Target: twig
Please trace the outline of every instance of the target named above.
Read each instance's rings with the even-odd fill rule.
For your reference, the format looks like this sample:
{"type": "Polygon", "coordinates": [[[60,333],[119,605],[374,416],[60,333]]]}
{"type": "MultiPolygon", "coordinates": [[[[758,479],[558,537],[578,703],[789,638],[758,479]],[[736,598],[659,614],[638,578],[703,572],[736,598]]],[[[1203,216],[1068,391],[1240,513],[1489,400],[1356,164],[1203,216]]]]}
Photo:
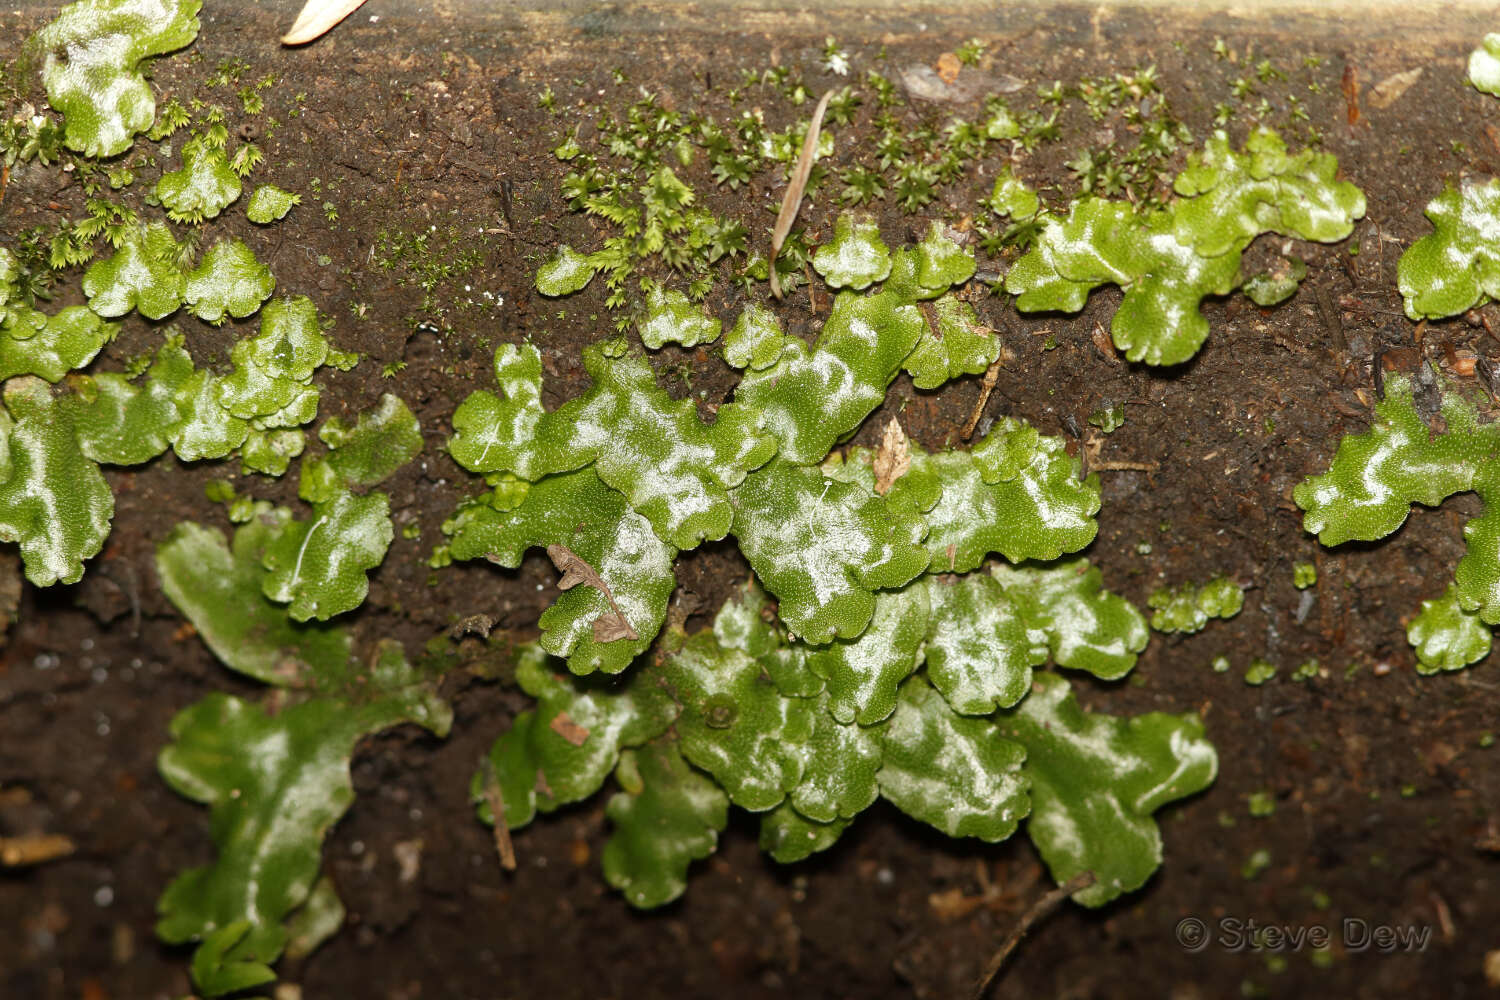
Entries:
{"type": "Polygon", "coordinates": [[[1319,312],[1325,327],[1332,336],[1335,344],[1340,351],[1347,351],[1348,347],[1338,312],[1327,290],[1321,285],[1314,285],[1319,312]]]}
{"type": "Polygon", "coordinates": [[[1157,462],[1142,462],[1118,460],[1091,463],[1090,468],[1096,471],[1132,471],[1155,472],[1159,467],[1157,462]]]}
{"type": "Polygon", "coordinates": [[[986,371],[982,383],[980,395],[964,429],[963,436],[966,440],[971,438],[998,378],[998,372],[1001,366],[1002,358],[997,357],[996,361],[992,363],[986,371]]]}
{"type": "Polygon", "coordinates": [[[776,269],[776,260],[795,220],[814,161],[822,120],[833,92],[830,88],[823,96],[818,103],[811,118],[800,154],[783,199],[774,229],[768,263],[768,269],[773,295],[779,300],[782,296],[776,269]]]}
{"type": "Polygon", "coordinates": [[[492,759],[486,754],[484,758],[485,782],[485,799],[492,813],[494,842],[503,870],[514,871],[517,867],[517,861],[506,818],[502,793],[492,759]]]}
{"type": "Polygon", "coordinates": [[[59,834],[32,833],[14,837],[0,837],[0,867],[12,868],[38,865],[73,854],[77,847],[70,838],[59,834]]]}
{"type": "Polygon", "coordinates": [[[972,994],[973,1000],[981,1000],[1010,954],[1036,923],[1048,916],[1070,895],[1094,884],[1097,878],[1091,870],[1079,873],[1060,886],[1039,899],[1022,917],[1017,925],[988,963],[972,994]]]}

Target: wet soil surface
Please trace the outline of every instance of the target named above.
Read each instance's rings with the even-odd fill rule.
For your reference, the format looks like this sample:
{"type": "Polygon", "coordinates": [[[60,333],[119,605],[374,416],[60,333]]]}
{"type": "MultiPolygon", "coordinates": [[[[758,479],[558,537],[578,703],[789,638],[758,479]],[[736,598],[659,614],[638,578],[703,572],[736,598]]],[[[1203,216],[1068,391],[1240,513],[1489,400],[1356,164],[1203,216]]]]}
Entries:
{"type": "MultiPolygon", "coordinates": [[[[816,67],[825,35],[836,32],[859,72],[927,65],[975,34],[990,42],[972,96],[951,104],[908,101],[910,122],[975,114],[988,81],[1018,77],[1013,108],[1037,106],[1036,85],[1154,63],[1171,104],[1200,140],[1234,81],[1269,56],[1288,79],[1257,85],[1280,125],[1295,92],[1309,118],[1284,130],[1294,149],[1315,126],[1370,205],[1347,244],[1296,247],[1310,274],[1291,302],[1262,311],[1240,296],[1207,303],[1213,333],[1194,362],[1163,372],[1125,363],[1097,340],[1120,296],[1102,289],[1078,317],[1020,316],[997,296],[978,303],[1011,352],[986,413],[1017,415],[1087,448],[1091,412],[1123,402],[1126,424],[1098,442],[1095,461],[1149,466],[1104,472],[1100,536],[1087,551],[1111,587],[1141,604],[1155,587],[1226,573],[1249,587],[1244,612],[1191,638],[1157,637],[1125,683],[1074,683],[1085,704],[1115,712],[1201,710],[1223,762],[1213,789],[1161,812],[1167,862],[1145,889],[1097,912],[1066,906],[1023,943],[993,995],[1071,997],[1476,997],[1500,912],[1495,753],[1480,746],[1500,707],[1487,663],[1452,676],[1418,678],[1403,629],[1421,599],[1439,595],[1462,551],[1461,525],[1479,506],[1471,496],[1419,512],[1387,543],[1323,552],[1302,532],[1290,489],[1329,460],[1339,435],[1365,427],[1374,395],[1372,360],[1412,373],[1430,359],[1490,411],[1486,387],[1451,368],[1468,351],[1500,363],[1500,343],[1480,317],[1416,327],[1402,316],[1394,269],[1402,249],[1429,230],[1421,209],[1448,182],[1500,168],[1500,103],[1459,85],[1474,34],[1359,41],[1367,32],[1061,12],[1048,22],[918,15],[840,19],[834,28],[801,14],[725,19],[625,12],[423,20],[362,12],[310,50],[279,50],[280,21],[248,9],[209,12],[193,52],[157,63],[155,86],[186,101],[229,56],[280,76],[265,113],[280,118],[260,176],[303,194],[303,205],[277,227],[220,222],[271,265],[282,291],[309,294],[335,322],[334,341],[367,357],[351,374],[328,373],[319,417],[354,414],[393,390],[420,416],[428,450],[387,485],[401,531],[354,622],[361,635],[398,637],[413,655],[455,621],[482,612],[522,639],[554,596],[555,572],[536,557],[514,573],[481,566],[426,567],[445,515],[477,485],[442,449],[456,403],[489,378],[493,347],[531,335],[545,350],[551,406],[585,388],[578,350],[611,329],[599,284],[563,302],[539,299],[530,277],[558,242],[597,247],[602,227],[565,209],[554,147],[587,103],[622,109],[646,87],[677,107],[736,113],[724,95],[746,69],[801,65],[813,93],[837,81],[816,67]],[[1330,932],[1332,953],[1258,947],[1226,921],[1330,932]],[[1344,938],[1344,927],[1427,929],[1425,945],[1388,952],[1344,938]],[[1418,66],[1424,73],[1388,108],[1369,104],[1370,86],[1418,66]],[[1176,937],[1184,918],[1202,919],[1215,940],[1193,952],[1176,937]],[[1310,600],[1291,585],[1294,561],[1316,562],[1320,580],[1310,600]],[[1258,688],[1241,680],[1256,655],[1278,665],[1278,677],[1258,688]],[[1340,83],[1351,72],[1366,104],[1353,127],[1340,83]],[[1248,797],[1268,794],[1275,814],[1252,818],[1248,797]],[[1293,683],[1292,669],[1315,657],[1323,670],[1293,683]],[[465,257],[469,265],[435,277],[428,266],[465,257]],[[560,114],[537,106],[549,86],[560,114]],[[1213,53],[1221,32],[1234,59],[1213,53]]],[[[1050,886],[1024,836],[997,846],[947,842],[883,805],[870,809],[828,855],[784,869],[757,852],[754,821],[740,813],[679,904],[639,914],[602,883],[603,797],[540,820],[515,838],[520,870],[505,874],[467,799],[472,768],[526,700],[490,672],[472,639],[443,683],[457,717],[446,742],[405,727],[363,743],[352,766],[358,801],[328,839],[325,862],[350,913],[344,932],[282,975],[312,997],[954,996],[962,993],[1026,908],[1050,886]]],[[[152,546],[184,518],[228,527],[203,486],[236,470],[229,462],[187,466],[168,456],[140,469],[110,472],[117,505],[113,534],[79,586],[25,592],[0,665],[0,834],[39,829],[72,837],[76,854],[32,869],[0,870],[0,994],[11,997],[169,997],[187,994],[186,951],[159,946],[152,933],[154,900],[173,874],[211,858],[207,812],[170,792],[154,769],[172,715],[211,691],[257,692],[217,664],[158,591],[152,546]]],[[[892,412],[929,449],[956,438],[981,391],[976,377],[921,393],[903,375],[855,441],[868,445],[892,412]]],[[[747,569],[724,543],[682,557],[679,598],[695,628],[747,569]]],[[[0,209],[6,234],[79,212],[78,186],[17,171],[0,209]]],[[[759,242],[782,192],[767,173],[738,191],[713,187],[700,165],[683,172],[718,212],[747,222],[759,242]]],[[[929,217],[963,218],[992,181],[999,153],[917,215],[881,209],[887,240],[920,236],[929,217]]],[[[1063,163],[1100,128],[1074,106],[1061,139],[1023,160],[1022,175],[1061,199],[1077,189],[1063,163]]],[[[655,361],[674,392],[723,399],[735,377],[710,351],[666,350],[655,361]]],[[[185,321],[198,363],[223,363],[245,324],[213,329],[185,321]]],[[[134,315],[96,365],[114,370],[161,335],[134,315]]],[[[807,115],[769,88],[745,97],[777,129],[807,115]]],[[[295,479],[232,478],[255,496],[295,505],[295,479]]],[[[790,329],[811,332],[819,321],[803,289],[779,308],[790,329]]],[[[824,197],[803,212],[810,237],[828,236],[835,207],[824,197]]],[[[725,281],[708,303],[731,319],[746,299],[725,281]]],[[[0,16],[4,37],[20,37],[44,17],[0,16]]],[[[839,142],[868,141],[869,108],[839,142]]],[[[1250,123],[1241,113],[1228,126],[1238,144],[1250,123]]]]}

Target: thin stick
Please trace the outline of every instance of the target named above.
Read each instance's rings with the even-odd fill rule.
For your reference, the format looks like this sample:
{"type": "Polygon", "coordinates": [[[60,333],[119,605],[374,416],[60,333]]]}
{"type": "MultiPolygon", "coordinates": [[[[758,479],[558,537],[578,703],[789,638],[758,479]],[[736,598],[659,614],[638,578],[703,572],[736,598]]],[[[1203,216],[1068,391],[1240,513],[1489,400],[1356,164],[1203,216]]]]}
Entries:
{"type": "Polygon", "coordinates": [[[773,232],[768,268],[773,294],[778,300],[782,297],[775,265],[777,257],[788,235],[797,215],[814,160],[822,121],[833,92],[830,88],[823,96],[818,103],[811,118],[800,154],[783,199],[773,232]]]}
{"type": "Polygon", "coordinates": [[[988,963],[972,994],[973,1000],[981,1000],[1008,957],[1035,924],[1049,915],[1070,895],[1094,884],[1097,878],[1092,871],[1085,871],[1077,874],[1066,883],[1039,899],[1022,917],[1018,924],[988,963]]]}
{"type": "Polygon", "coordinates": [[[1096,471],[1134,471],[1155,472],[1160,466],[1155,462],[1121,461],[1109,461],[1093,463],[1090,468],[1096,471]]]}
{"type": "Polygon", "coordinates": [[[989,367],[984,376],[981,388],[981,392],[963,432],[963,437],[967,440],[972,436],[995,385],[1002,362],[1002,358],[998,358],[989,367]]]}
{"type": "Polygon", "coordinates": [[[513,872],[517,867],[517,861],[506,818],[503,798],[498,778],[491,758],[487,754],[484,759],[484,765],[486,777],[485,790],[485,799],[491,810],[494,823],[493,828],[494,843],[503,869],[513,872]]]}

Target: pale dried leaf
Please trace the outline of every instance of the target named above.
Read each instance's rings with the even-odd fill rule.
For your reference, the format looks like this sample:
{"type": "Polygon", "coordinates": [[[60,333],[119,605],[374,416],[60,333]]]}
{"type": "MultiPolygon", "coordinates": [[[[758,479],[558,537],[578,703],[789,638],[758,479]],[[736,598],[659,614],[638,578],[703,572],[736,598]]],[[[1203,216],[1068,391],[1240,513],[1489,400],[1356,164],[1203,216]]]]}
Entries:
{"type": "Polygon", "coordinates": [[[1416,83],[1424,71],[1424,67],[1418,67],[1410,70],[1390,75],[1371,88],[1367,99],[1370,106],[1379,109],[1386,108],[1401,98],[1412,85],[1416,83]]]}
{"type": "Polygon", "coordinates": [[[908,440],[897,418],[893,417],[887,425],[873,461],[873,469],[876,477],[875,492],[883,496],[888,492],[895,481],[908,471],[911,463],[908,440]]]}
{"type": "Polygon", "coordinates": [[[774,229],[768,264],[768,271],[773,293],[779,300],[781,293],[775,263],[780,250],[784,243],[796,218],[815,158],[822,121],[831,97],[835,91],[827,90],[818,103],[811,118],[800,154],[783,199],[774,229]]]}
{"type": "Polygon", "coordinates": [[[282,44],[290,46],[301,45],[316,40],[361,6],[366,0],[308,0],[291,28],[282,38],[282,44]]]}

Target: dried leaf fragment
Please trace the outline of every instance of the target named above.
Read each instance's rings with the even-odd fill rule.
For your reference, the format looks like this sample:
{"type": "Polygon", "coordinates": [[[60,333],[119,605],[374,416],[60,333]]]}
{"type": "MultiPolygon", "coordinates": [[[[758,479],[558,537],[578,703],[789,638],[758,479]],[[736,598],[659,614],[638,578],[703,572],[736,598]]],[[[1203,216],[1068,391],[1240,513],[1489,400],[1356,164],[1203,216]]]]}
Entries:
{"type": "Polygon", "coordinates": [[[559,589],[566,590],[581,584],[593,587],[602,593],[612,609],[611,613],[602,615],[592,623],[595,642],[608,642],[623,639],[635,640],[640,637],[620,610],[608,585],[597,571],[585,560],[575,554],[566,546],[556,543],[547,546],[546,551],[563,578],[558,582],[559,589]]]}
{"type": "Polygon", "coordinates": [[[582,747],[587,740],[589,735],[589,729],[577,723],[568,715],[566,711],[561,711],[551,721],[549,725],[551,729],[568,742],[575,747],[582,747]]]}
{"type": "Polygon", "coordinates": [[[306,44],[322,36],[363,4],[366,0],[308,0],[300,12],[293,25],[281,40],[283,45],[293,46],[306,44]]]}
{"type": "Polygon", "coordinates": [[[11,868],[36,865],[70,855],[77,847],[70,838],[59,834],[42,834],[38,833],[12,837],[0,837],[0,866],[11,868]]]}
{"type": "Polygon", "coordinates": [[[1401,98],[1406,92],[1423,75],[1424,67],[1419,67],[1390,75],[1372,87],[1368,95],[1369,106],[1379,109],[1386,108],[1401,98]]]}
{"type": "Polygon", "coordinates": [[[943,82],[951,85],[955,82],[961,69],[961,62],[953,52],[944,52],[938,57],[935,68],[939,77],[943,82]]]}
{"type": "Polygon", "coordinates": [[[1361,114],[1359,104],[1359,74],[1353,63],[1346,63],[1341,78],[1341,90],[1347,104],[1347,123],[1351,128],[1360,122],[1361,114]]]}
{"type": "Polygon", "coordinates": [[[834,91],[830,89],[821,98],[812,115],[800,154],[791,177],[778,214],[768,261],[768,271],[773,293],[779,300],[782,295],[775,265],[776,260],[799,210],[803,194],[815,159],[823,117],[834,91]]]}
{"type": "Polygon", "coordinates": [[[886,427],[873,461],[873,467],[876,479],[875,484],[875,492],[882,496],[888,493],[893,483],[908,471],[911,462],[907,438],[897,418],[893,417],[886,427]]]}

